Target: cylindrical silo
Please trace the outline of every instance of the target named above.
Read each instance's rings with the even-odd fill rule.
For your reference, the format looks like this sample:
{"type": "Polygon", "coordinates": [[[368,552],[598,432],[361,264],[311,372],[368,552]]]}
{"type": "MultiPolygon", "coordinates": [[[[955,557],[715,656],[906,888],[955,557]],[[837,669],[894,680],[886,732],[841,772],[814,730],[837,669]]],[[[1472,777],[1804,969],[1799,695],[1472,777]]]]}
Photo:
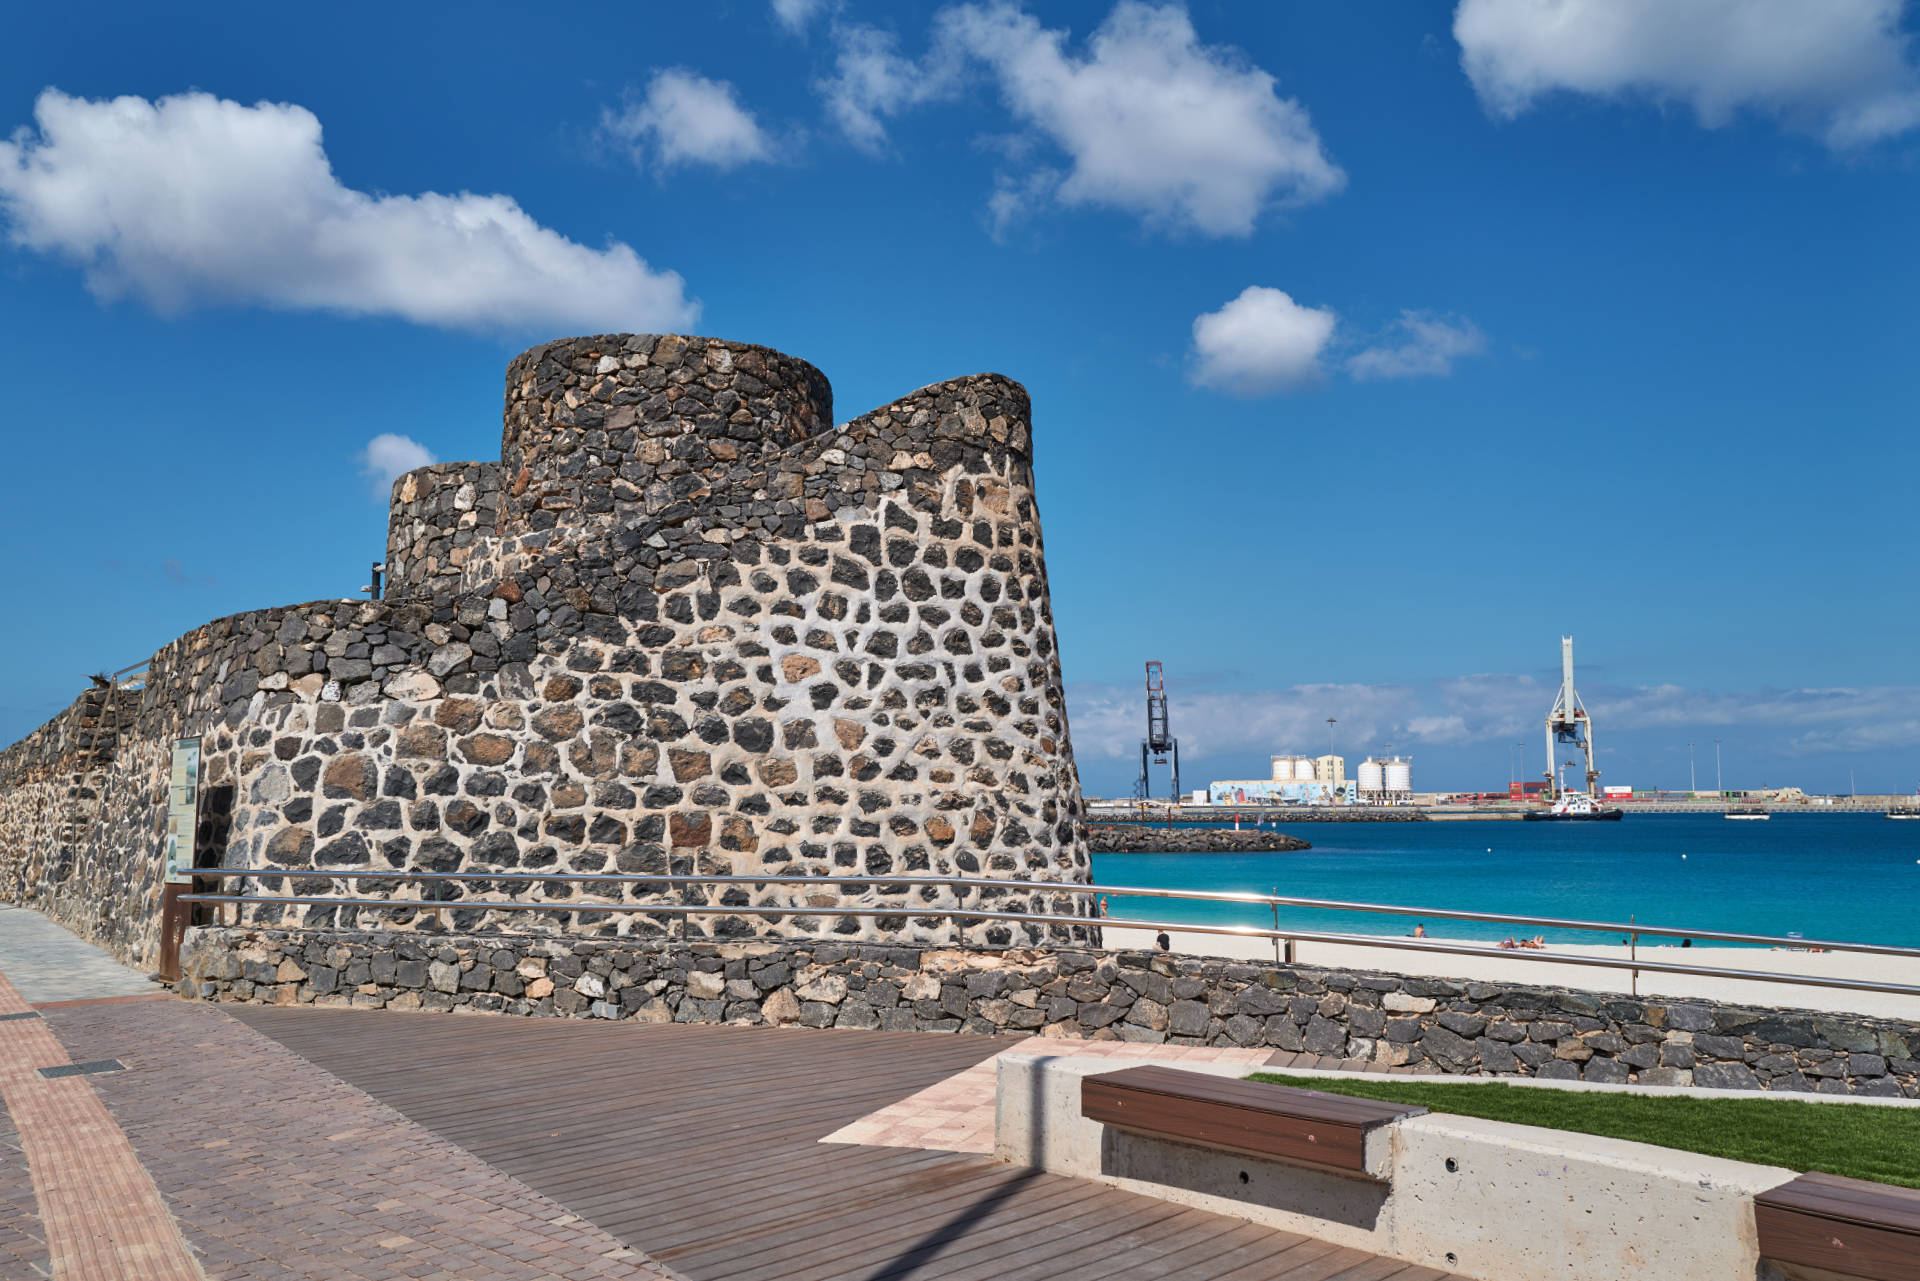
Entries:
{"type": "Polygon", "coordinates": [[[1396,757],[1384,765],[1383,770],[1384,790],[1390,793],[1412,793],[1410,760],[1404,761],[1396,757]]]}
{"type": "Polygon", "coordinates": [[[1384,771],[1382,761],[1369,757],[1360,764],[1358,778],[1358,787],[1361,794],[1378,793],[1384,790],[1384,771]]]}

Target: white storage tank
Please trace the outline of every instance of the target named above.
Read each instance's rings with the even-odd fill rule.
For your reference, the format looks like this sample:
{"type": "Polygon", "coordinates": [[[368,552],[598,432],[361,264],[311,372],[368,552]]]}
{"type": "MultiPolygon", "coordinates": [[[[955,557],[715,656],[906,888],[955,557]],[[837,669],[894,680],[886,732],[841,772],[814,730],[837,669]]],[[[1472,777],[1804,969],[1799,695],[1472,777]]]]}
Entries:
{"type": "Polygon", "coordinates": [[[1363,794],[1378,793],[1384,790],[1384,775],[1383,762],[1369,757],[1360,764],[1358,778],[1359,791],[1363,794]]]}
{"type": "Polygon", "coordinates": [[[1311,759],[1290,754],[1271,756],[1272,776],[1274,782],[1313,781],[1313,763],[1311,759]]]}
{"type": "Polygon", "coordinates": [[[1390,793],[1408,794],[1412,792],[1410,760],[1404,761],[1396,757],[1384,765],[1383,772],[1384,790],[1390,793]]]}

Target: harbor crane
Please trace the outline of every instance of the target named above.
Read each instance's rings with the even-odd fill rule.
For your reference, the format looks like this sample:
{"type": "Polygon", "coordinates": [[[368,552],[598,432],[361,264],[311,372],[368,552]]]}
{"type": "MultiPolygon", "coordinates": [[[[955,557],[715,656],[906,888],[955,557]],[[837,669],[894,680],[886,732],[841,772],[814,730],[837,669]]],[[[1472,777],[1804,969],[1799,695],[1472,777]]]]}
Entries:
{"type": "Polygon", "coordinates": [[[1141,744],[1141,768],[1138,785],[1139,796],[1144,800],[1151,799],[1150,764],[1171,764],[1171,796],[1176,805],[1181,799],[1177,740],[1170,735],[1167,699],[1162,674],[1162,664],[1158,661],[1146,662],[1147,734],[1141,744]]]}
{"type": "Polygon", "coordinates": [[[1557,743],[1573,745],[1584,753],[1586,794],[1598,798],[1597,782],[1600,775],[1595,766],[1590,716],[1575,691],[1573,670],[1573,638],[1562,636],[1562,682],[1554,704],[1547,714],[1545,723],[1547,768],[1546,775],[1547,790],[1556,801],[1565,789],[1556,777],[1553,763],[1557,743]]]}

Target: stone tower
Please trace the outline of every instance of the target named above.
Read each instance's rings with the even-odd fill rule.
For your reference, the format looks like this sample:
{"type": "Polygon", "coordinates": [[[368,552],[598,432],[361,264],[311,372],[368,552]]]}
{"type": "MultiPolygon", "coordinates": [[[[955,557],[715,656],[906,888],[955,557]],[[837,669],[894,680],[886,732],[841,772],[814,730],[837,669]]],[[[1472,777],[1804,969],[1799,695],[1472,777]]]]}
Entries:
{"type": "MultiPolygon", "coordinates": [[[[549,342],[509,365],[501,462],[434,464],[395,483],[384,601],[290,613],[276,633],[326,656],[208,744],[231,761],[237,786],[226,865],[314,868],[301,893],[382,894],[386,883],[329,880],[322,869],[919,876],[1084,882],[1089,874],[1081,801],[1069,740],[1033,489],[1028,397],[1016,382],[985,374],[928,387],[835,428],[827,379],[807,363],[757,346],[679,336],[611,335],[549,342]]],[[[717,910],[690,919],[695,935],[826,934],[936,942],[1016,943],[1087,937],[1085,930],[840,915],[836,906],[956,906],[953,890],[762,883],[688,889],[603,882],[571,888],[520,884],[515,894],[553,897],[555,914],[454,912],[458,929],[546,927],[593,933],[657,932],[669,918],[568,911],[569,901],[706,902],[717,910]],[[744,906],[792,908],[772,916],[726,912],[744,906]]],[[[1008,890],[965,898],[991,910],[1086,915],[1084,896],[1008,890]]],[[[347,924],[356,913],[326,906],[282,923],[347,924]]],[[[363,929],[418,919],[384,910],[356,914],[363,929]]]]}

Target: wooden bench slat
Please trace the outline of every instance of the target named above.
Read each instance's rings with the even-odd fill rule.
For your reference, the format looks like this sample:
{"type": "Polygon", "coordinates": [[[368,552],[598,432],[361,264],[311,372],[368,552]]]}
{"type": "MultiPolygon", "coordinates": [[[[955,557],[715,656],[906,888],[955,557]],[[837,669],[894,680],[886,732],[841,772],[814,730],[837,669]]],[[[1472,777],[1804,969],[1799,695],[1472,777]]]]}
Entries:
{"type": "Polygon", "coordinates": [[[1920,1191],[1814,1172],[1755,1196],[1755,1219],[1761,1253],[1774,1260],[1821,1268],[1870,1281],[1920,1281],[1920,1191]]]}
{"type": "Polygon", "coordinates": [[[1141,1067],[1086,1077],[1081,1081],[1081,1114],[1116,1129],[1172,1141],[1365,1173],[1365,1132],[1398,1117],[1419,1114],[1425,1109],[1163,1068],[1141,1067]]]}
{"type": "Polygon", "coordinates": [[[1878,1225],[1920,1234],[1920,1189],[1912,1189],[1814,1172],[1758,1195],[1755,1202],[1849,1221],[1878,1225]]]}
{"type": "Polygon", "coordinates": [[[1107,1073],[1093,1079],[1114,1082],[1136,1090],[1204,1100],[1253,1111],[1370,1128],[1404,1117],[1425,1114],[1423,1107],[1151,1066],[1144,1066],[1107,1073]]]}

